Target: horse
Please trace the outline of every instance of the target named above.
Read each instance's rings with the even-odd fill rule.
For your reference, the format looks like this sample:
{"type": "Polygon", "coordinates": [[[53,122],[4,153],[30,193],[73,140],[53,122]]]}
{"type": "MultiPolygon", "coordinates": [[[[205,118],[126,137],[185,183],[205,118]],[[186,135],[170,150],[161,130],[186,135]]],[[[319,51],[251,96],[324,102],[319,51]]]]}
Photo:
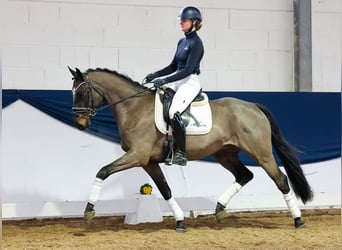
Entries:
{"type": "MultiPolygon", "coordinates": [[[[305,225],[301,218],[301,212],[297,204],[296,197],[300,198],[304,204],[313,199],[313,192],[304,174],[294,149],[283,136],[279,127],[270,110],[263,105],[229,97],[225,97],[209,101],[212,117],[212,127],[209,133],[201,135],[186,135],[186,154],[189,161],[211,156],[227,170],[233,174],[235,180],[218,199],[215,211],[216,221],[220,222],[228,217],[227,206],[232,197],[238,193],[243,186],[253,179],[253,174],[239,159],[238,152],[242,150],[258,163],[273,181],[282,194],[294,221],[294,228],[300,228],[305,225]],[[273,147],[277,153],[284,166],[287,176],[279,169],[273,154],[273,147]]],[[[84,213],[84,219],[90,221],[95,215],[95,205],[99,198],[104,181],[112,174],[135,167],[142,167],[152,179],[169,206],[174,216],[177,232],[185,232],[184,213],[173,196],[171,190],[159,165],[165,136],[156,128],[154,119],[155,103],[155,91],[153,87],[149,88],[116,71],[101,68],[91,69],[81,72],[78,68],[72,69],[68,66],[73,78],[73,117],[75,125],[82,131],[91,125],[91,118],[100,109],[109,108],[116,119],[120,134],[121,146],[125,153],[119,158],[104,166],[97,172],[84,213]]]]}

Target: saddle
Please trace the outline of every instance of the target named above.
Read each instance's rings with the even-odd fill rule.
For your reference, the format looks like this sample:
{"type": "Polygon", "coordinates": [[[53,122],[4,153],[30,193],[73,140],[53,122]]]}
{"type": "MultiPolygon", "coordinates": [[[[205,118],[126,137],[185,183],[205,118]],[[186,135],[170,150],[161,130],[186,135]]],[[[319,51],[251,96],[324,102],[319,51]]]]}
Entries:
{"type": "MultiPolygon", "coordinates": [[[[201,135],[209,133],[211,129],[212,125],[211,109],[209,104],[207,95],[201,91],[196,97],[193,101],[182,114],[181,116],[186,129],[186,135],[201,135]]],[[[171,105],[173,97],[175,93],[172,89],[166,88],[165,90],[161,89],[157,90],[155,98],[155,123],[159,131],[164,134],[168,133],[168,128],[170,123],[169,114],[169,109],[171,105]]]]}
{"type": "MultiPolygon", "coordinates": [[[[160,162],[170,163],[172,158],[173,153],[173,144],[172,129],[170,125],[169,113],[169,109],[171,105],[175,92],[169,88],[164,89],[166,90],[160,89],[156,90],[155,101],[155,122],[156,126],[160,132],[166,135],[166,138],[164,142],[162,153],[160,157],[160,162]]],[[[196,97],[193,101],[181,115],[186,131],[186,135],[201,135],[209,133],[212,127],[212,118],[211,111],[207,95],[201,91],[196,97]]]]}
{"type": "MultiPolygon", "coordinates": [[[[200,126],[200,122],[193,116],[190,110],[191,105],[196,105],[198,106],[205,105],[208,101],[204,93],[202,93],[202,89],[199,94],[195,97],[191,104],[186,109],[182,114],[182,119],[185,126],[186,128],[189,124],[190,120],[190,118],[193,118],[197,126],[200,126]]],[[[168,124],[170,124],[169,111],[173,98],[175,94],[175,91],[170,88],[166,88],[164,91],[160,91],[159,94],[160,100],[163,104],[163,115],[164,121],[168,124]]]]}

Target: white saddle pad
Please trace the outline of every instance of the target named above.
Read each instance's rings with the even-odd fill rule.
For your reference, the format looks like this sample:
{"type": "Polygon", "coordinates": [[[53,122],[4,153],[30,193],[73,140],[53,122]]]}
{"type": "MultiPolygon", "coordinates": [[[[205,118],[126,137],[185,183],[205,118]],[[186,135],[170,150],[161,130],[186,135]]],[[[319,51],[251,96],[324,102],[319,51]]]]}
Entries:
{"type": "MultiPolygon", "coordinates": [[[[205,97],[205,99],[199,103],[192,103],[190,109],[192,114],[199,123],[199,127],[195,120],[191,117],[188,125],[186,128],[186,135],[201,135],[209,133],[212,127],[212,116],[210,107],[206,93],[202,93],[205,97]]],[[[159,93],[160,90],[157,90],[155,97],[155,122],[156,126],[161,133],[166,134],[167,130],[166,127],[166,123],[163,118],[163,105],[160,100],[159,93]]]]}

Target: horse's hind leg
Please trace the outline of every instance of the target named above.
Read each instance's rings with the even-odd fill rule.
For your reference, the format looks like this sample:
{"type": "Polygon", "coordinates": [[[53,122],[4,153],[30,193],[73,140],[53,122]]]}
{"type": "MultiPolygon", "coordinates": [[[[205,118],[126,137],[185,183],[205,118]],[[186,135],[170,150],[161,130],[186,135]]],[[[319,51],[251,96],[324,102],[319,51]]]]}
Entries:
{"type": "Polygon", "coordinates": [[[171,190],[161,169],[158,163],[149,163],[148,165],[143,167],[153,180],[157,186],[163,197],[169,206],[173,214],[176,221],[176,231],[181,233],[186,232],[186,230],[184,226],[184,214],[175,199],[172,195],[171,190]]]}
{"type": "Polygon", "coordinates": [[[235,178],[235,182],[219,197],[215,211],[216,219],[219,222],[228,216],[225,210],[228,203],[234,195],[238,193],[242,187],[250,181],[253,177],[253,173],[244,166],[241,162],[238,157],[238,149],[232,146],[231,148],[220,151],[214,154],[213,156],[222,166],[228,170],[233,174],[235,178]]]}
{"type": "Polygon", "coordinates": [[[301,212],[297,204],[295,196],[291,190],[286,176],[279,168],[272,154],[271,154],[267,157],[256,157],[257,162],[263,167],[266,172],[271,178],[275,183],[277,187],[282,193],[285,201],[291,214],[294,219],[294,222],[295,228],[300,228],[304,226],[304,224],[301,220],[301,212]]]}

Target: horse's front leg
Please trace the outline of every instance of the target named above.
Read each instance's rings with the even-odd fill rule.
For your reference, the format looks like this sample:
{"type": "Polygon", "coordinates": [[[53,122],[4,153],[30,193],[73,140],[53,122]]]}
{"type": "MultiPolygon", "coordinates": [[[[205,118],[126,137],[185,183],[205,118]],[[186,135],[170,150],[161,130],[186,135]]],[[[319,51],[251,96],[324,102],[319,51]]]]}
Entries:
{"type": "Polygon", "coordinates": [[[109,164],[100,169],[97,174],[90,193],[89,198],[84,214],[84,219],[88,221],[92,219],[95,215],[95,211],[94,207],[100,195],[102,188],[104,180],[112,174],[121,171],[144,164],[143,160],[139,158],[135,151],[131,150],[133,151],[129,151],[121,157],[109,164]]]}
{"type": "Polygon", "coordinates": [[[176,201],[174,197],[172,197],[172,193],[170,188],[162,171],[158,163],[151,163],[151,161],[148,165],[143,167],[153,180],[154,182],[157,186],[164,199],[165,199],[171,210],[175,218],[176,222],[176,231],[181,233],[186,232],[186,230],[184,224],[184,214],[183,212],[176,201]]]}

